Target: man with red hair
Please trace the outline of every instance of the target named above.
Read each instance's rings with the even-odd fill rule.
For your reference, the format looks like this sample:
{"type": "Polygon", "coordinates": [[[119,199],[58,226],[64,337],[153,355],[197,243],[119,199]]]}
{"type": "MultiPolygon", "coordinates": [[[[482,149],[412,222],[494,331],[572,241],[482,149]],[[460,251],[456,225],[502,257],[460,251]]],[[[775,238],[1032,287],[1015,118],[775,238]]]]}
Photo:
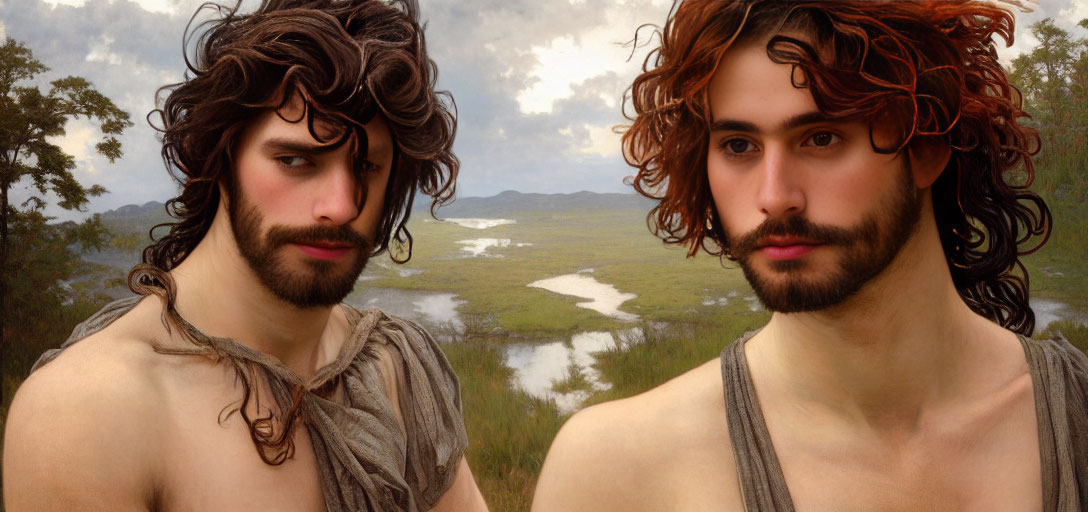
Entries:
{"type": "Polygon", "coordinates": [[[1088,358],[1063,340],[1031,340],[1035,319],[1028,305],[1027,275],[1018,257],[1037,249],[1050,233],[1050,211],[1029,188],[1039,136],[1021,123],[1021,101],[996,59],[994,35],[1011,41],[1013,17],[990,2],[905,1],[805,2],[686,0],[675,6],[660,43],[632,87],[633,122],[623,141],[637,191],[660,201],[651,214],[655,233],[696,253],[700,247],[738,263],[762,304],[773,313],[767,325],[724,348],[720,357],[642,395],[589,408],[572,417],[552,445],[535,494],[536,511],[741,510],[903,510],[1072,511],[1088,508],[1088,358]]]}

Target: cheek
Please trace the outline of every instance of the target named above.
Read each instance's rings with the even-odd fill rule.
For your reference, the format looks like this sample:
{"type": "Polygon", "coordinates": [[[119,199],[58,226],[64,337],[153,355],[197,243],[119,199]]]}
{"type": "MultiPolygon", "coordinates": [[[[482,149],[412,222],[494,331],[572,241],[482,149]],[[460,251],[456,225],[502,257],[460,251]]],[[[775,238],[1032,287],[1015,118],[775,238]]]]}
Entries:
{"type": "Polygon", "coordinates": [[[707,180],[713,199],[715,208],[717,208],[720,214],[724,214],[723,207],[727,205],[727,193],[733,180],[727,175],[719,156],[712,150],[707,159],[707,180]]]}
{"type": "Polygon", "coordinates": [[[237,168],[239,173],[238,184],[244,192],[243,196],[246,203],[250,206],[259,208],[263,215],[267,218],[273,218],[287,208],[298,203],[297,198],[292,197],[297,191],[297,185],[291,183],[278,174],[278,170],[249,160],[240,160],[237,168]]]}
{"type": "Polygon", "coordinates": [[[754,204],[756,191],[751,189],[750,184],[745,182],[743,177],[722,168],[721,162],[715,162],[713,154],[708,160],[708,181],[713,200],[713,205],[717,212],[726,233],[736,233],[745,232],[753,228],[761,222],[758,207],[754,204]]]}
{"type": "Polygon", "coordinates": [[[897,164],[869,155],[864,155],[842,163],[832,172],[825,172],[821,178],[811,182],[809,197],[809,205],[814,214],[812,220],[818,222],[827,222],[841,224],[855,220],[859,213],[869,211],[879,206],[875,203],[886,197],[896,188],[899,178],[897,164]]]}

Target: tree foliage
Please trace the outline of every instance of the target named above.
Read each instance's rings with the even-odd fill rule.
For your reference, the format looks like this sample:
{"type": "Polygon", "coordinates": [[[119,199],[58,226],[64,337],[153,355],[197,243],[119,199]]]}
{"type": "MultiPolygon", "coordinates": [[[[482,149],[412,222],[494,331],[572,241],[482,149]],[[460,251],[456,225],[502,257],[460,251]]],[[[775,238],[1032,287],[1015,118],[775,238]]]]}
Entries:
{"type": "Polygon", "coordinates": [[[42,213],[48,193],[56,194],[58,207],[69,210],[82,210],[90,198],[107,192],[102,186],[81,184],[71,172],[76,169],[76,160],[53,141],[64,135],[69,119],[95,120],[102,137],[95,150],[112,162],[121,157],[121,144],[117,137],[130,125],[129,116],[83,78],[70,76],[52,81],[47,92],[43,92],[33,79],[49,70],[22,44],[8,37],[0,49],[0,350],[3,370],[11,370],[13,361],[2,358],[8,351],[9,340],[20,342],[8,335],[27,334],[26,327],[36,319],[53,319],[66,300],[61,281],[71,276],[79,257],[67,249],[77,243],[86,248],[100,248],[106,232],[98,216],[81,224],[69,223],[55,225],[42,213]],[[37,193],[18,206],[10,203],[9,191],[20,182],[30,184],[37,193]]]}
{"type": "MultiPolygon", "coordinates": [[[[1029,122],[1040,132],[1044,145],[1036,162],[1042,193],[1082,203],[1088,200],[1088,175],[1085,171],[1088,166],[1088,62],[1088,39],[1075,37],[1055,24],[1052,19],[1048,18],[1031,25],[1032,35],[1040,42],[1036,47],[1013,60],[1010,78],[1024,95],[1025,109],[1034,118],[1029,122]]],[[[1079,22],[1080,27],[1088,29],[1088,18],[1079,22]]]]}

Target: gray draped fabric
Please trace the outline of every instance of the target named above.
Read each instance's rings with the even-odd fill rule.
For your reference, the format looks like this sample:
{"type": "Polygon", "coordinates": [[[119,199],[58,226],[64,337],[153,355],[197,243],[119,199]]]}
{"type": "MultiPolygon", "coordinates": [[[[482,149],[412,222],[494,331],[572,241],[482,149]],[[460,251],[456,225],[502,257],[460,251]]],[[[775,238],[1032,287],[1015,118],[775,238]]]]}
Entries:
{"type": "MultiPolygon", "coordinates": [[[[290,409],[293,390],[301,385],[305,391],[301,404],[301,421],[307,428],[316,457],[327,509],[331,512],[386,511],[417,511],[431,508],[452,483],[468,442],[462,420],[459,383],[437,343],[417,324],[373,310],[360,311],[344,305],[352,331],[335,361],[319,369],[313,377],[305,382],[275,358],[229,339],[206,336],[186,321],[182,326],[200,346],[190,353],[227,359],[262,376],[281,412],[290,409]],[[404,422],[403,430],[385,389],[389,381],[398,383],[397,395],[404,422]],[[393,377],[383,371],[379,346],[393,354],[393,377]]],[[[100,330],[133,308],[143,297],[133,297],[111,303],[77,327],[62,347],[44,353],[35,365],[35,369],[53,360],[63,349],[100,330]]]]}
{"type": "MultiPolygon", "coordinates": [[[[1043,486],[1042,491],[1044,512],[1068,512],[1088,510],[1088,357],[1063,339],[1041,340],[1020,337],[1032,378],[1038,426],[1043,486]]],[[[745,508],[749,512],[792,512],[794,507],[780,465],[774,450],[751,379],[743,346],[756,332],[750,332],[725,348],[720,357],[729,430],[745,508]]]]}
{"type": "Polygon", "coordinates": [[[727,417],[735,463],[740,482],[745,510],[749,512],[792,512],[794,508],[783,474],[774,450],[750,376],[744,351],[744,345],[758,330],[746,334],[722,350],[720,358],[722,370],[727,417]]]}
{"type": "Polygon", "coordinates": [[[1088,509],[1088,356],[1063,339],[1035,340],[1021,337],[1031,371],[1039,430],[1040,453],[1042,464],[1044,512],[1082,511],[1088,509]]]}

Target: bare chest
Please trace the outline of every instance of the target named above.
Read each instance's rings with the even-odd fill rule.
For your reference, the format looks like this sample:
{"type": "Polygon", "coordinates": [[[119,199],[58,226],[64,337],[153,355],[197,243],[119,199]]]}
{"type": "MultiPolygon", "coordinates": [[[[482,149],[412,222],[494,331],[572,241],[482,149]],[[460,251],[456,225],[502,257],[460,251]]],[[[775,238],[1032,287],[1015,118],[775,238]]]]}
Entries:
{"type": "MultiPolygon", "coordinates": [[[[916,453],[890,455],[872,454],[862,457],[825,457],[818,462],[800,454],[782,456],[783,470],[795,508],[799,511],[849,511],[904,512],[921,510],[971,512],[1014,512],[1042,510],[1042,485],[1037,453],[1031,453],[1019,446],[1008,445],[1006,451],[987,450],[965,455],[961,449],[950,447],[945,451],[920,451],[916,453]]],[[[1037,444],[1026,438],[1023,445],[1037,449],[1037,444]]]]}
{"type": "MultiPolygon", "coordinates": [[[[766,418],[773,445],[772,454],[780,464],[791,501],[798,512],[837,511],[896,512],[902,511],[1019,512],[1042,510],[1042,477],[1037,424],[1031,387],[1026,381],[1001,398],[957,410],[935,421],[922,436],[898,444],[857,435],[779,414],[773,408],[766,418]]],[[[653,478],[640,487],[650,491],[637,502],[651,505],[643,510],[703,510],[744,511],[745,507],[740,482],[761,476],[738,471],[724,411],[703,417],[702,427],[670,440],[653,478]]],[[[769,510],[765,504],[748,503],[748,510],[769,510]]]]}
{"type": "Polygon", "coordinates": [[[1038,438],[1033,408],[1029,406],[1009,408],[1003,416],[984,421],[962,423],[900,444],[886,443],[860,436],[851,440],[832,440],[822,445],[810,443],[812,438],[775,439],[776,450],[796,511],[864,511],[889,512],[926,510],[939,511],[1017,512],[1042,510],[1042,486],[1038,438]]]}
{"type": "MultiPolygon", "coordinates": [[[[177,387],[169,393],[173,412],[167,444],[163,449],[160,467],[161,483],[159,509],[166,511],[262,510],[267,511],[324,511],[325,506],[317,463],[305,425],[299,421],[292,434],[293,453],[283,464],[271,465],[262,460],[256,448],[248,426],[237,409],[243,392],[228,369],[203,367],[186,372],[186,387],[177,387]]],[[[251,418],[267,414],[271,399],[264,393],[259,409],[254,405],[249,409],[251,418]]]]}
{"type": "MultiPolygon", "coordinates": [[[[919,446],[910,452],[894,454],[872,450],[856,445],[852,449],[830,446],[809,450],[786,441],[775,447],[791,499],[797,512],[835,511],[896,512],[932,511],[981,512],[1021,512],[1042,510],[1042,486],[1036,430],[1031,426],[1003,433],[990,440],[979,440],[988,434],[980,432],[976,439],[919,446]]],[[[745,511],[739,481],[758,477],[752,474],[740,474],[734,463],[734,456],[728,440],[718,439],[697,449],[677,450],[673,461],[662,461],[663,469],[645,488],[657,488],[639,502],[652,505],[644,510],[694,511],[699,510],[745,511]]],[[[747,510],[766,510],[765,506],[753,502],[747,510]]]]}

